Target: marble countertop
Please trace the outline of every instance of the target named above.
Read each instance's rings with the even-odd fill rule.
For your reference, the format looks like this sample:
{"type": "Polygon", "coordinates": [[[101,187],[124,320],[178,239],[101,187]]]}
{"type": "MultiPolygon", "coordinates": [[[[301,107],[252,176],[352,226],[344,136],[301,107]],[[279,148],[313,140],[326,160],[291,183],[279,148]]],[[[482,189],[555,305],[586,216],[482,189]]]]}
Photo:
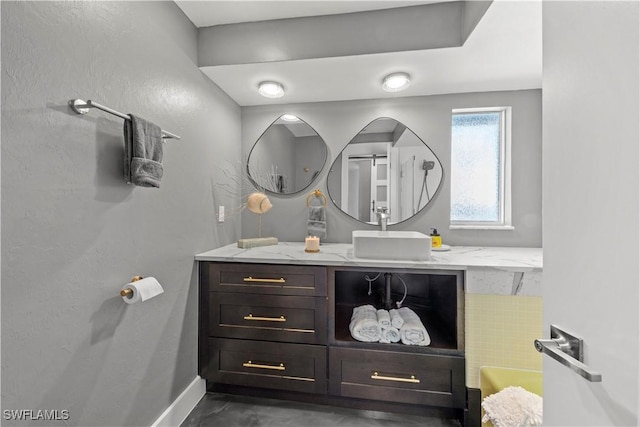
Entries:
{"type": "Polygon", "coordinates": [[[340,243],[322,243],[319,253],[305,253],[303,242],[280,242],[276,245],[246,249],[238,248],[235,243],[196,255],[195,259],[199,261],[213,261],[307,265],[384,267],[425,269],[446,269],[465,270],[469,268],[490,268],[511,271],[530,271],[542,269],[542,248],[494,247],[478,247],[454,246],[448,251],[433,251],[429,261],[402,261],[354,258],[352,244],[340,243]]]}

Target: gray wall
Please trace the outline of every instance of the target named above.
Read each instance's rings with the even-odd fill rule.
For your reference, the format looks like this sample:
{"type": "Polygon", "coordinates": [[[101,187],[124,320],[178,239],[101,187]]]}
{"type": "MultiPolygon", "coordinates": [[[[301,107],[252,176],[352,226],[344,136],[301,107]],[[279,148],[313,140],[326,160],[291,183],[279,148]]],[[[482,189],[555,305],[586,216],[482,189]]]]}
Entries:
{"type": "MultiPolygon", "coordinates": [[[[283,113],[295,114],[315,129],[328,145],[330,160],[321,175],[318,187],[326,194],[326,177],[330,166],[347,143],[366,125],[378,117],[391,117],[401,122],[417,134],[437,155],[444,167],[444,179],[442,187],[429,206],[410,220],[390,227],[394,230],[413,230],[428,232],[431,227],[436,227],[447,244],[466,245],[542,247],[541,216],[542,147],[541,134],[541,90],[476,93],[405,98],[247,107],[242,107],[242,144],[245,155],[266,128],[283,113]],[[485,107],[490,106],[512,106],[512,207],[514,231],[463,230],[449,230],[451,109],[459,108],[485,107]]],[[[262,218],[262,236],[276,236],[280,241],[303,241],[306,231],[306,192],[293,196],[270,196],[274,207],[262,218]]],[[[330,203],[327,212],[328,242],[351,242],[351,230],[375,228],[350,218],[330,203]]],[[[257,237],[257,218],[249,213],[244,213],[242,221],[242,237],[257,237]]]]}
{"type": "Polygon", "coordinates": [[[324,146],[324,141],[318,136],[296,137],[295,146],[295,189],[303,189],[312,182],[312,179],[316,171],[320,172],[326,159],[318,153],[322,153],[321,147],[324,146]],[[308,172],[305,172],[304,168],[308,168],[308,172]]]}
{"type": "Polygon", "coordinates": [[[290,193],[295,186],[295,154],[291,147],[295,147],[295,137],[292,133],[285,125],[279,124],[275,124],[270,126],[268,130],[251,149],[251,159],[250,170],[253,178],[257,183],[273,190],[276,188],[270,173],[274,170],[285,178],[285,190],[290,193]]]}
{"type": "MultiPolygon", "coordinates": [[[[239,237],[240,217],[228,217],[226,223],[215,223],[214,205],[237,203],[237,190],[213,190],[222,177],[217,165],[240,160],[240,109],[197,69],[197,30],[173,2],[2,2],[2,409],[69,409],[71,419],[64,425],[149,426],[197,374],[197,286],[193,254],[232,242],[239,237]],[[96,110],[85,116],[75,115],[65,103],[75,97],[89,98],[120,111],[136,113],[183,137],[164,144],[164,175],[160,189],[134,187],[123,183],[122,119],[96,110]],[[163,284],[166,293],[139,305],[126,305],[117,294],[133,275],[154,276],[163,284]]],[[[32,421],[20,425],[59,425],[63,423],[32,421]]]]}

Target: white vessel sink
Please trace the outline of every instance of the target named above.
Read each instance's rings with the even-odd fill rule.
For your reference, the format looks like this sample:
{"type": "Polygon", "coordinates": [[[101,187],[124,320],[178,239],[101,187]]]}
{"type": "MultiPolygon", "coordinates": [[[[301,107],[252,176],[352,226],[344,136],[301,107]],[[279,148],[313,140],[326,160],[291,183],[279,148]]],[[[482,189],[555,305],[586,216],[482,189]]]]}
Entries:
{"type": "Polygon", "coordinates": [[[388,231],[366,230],[353,230],[352,237],[354,257],[359,258],[390,260],[425,261],[430,260],[431,252],[431,237],[422,233],[413,231],[388,231]]]}

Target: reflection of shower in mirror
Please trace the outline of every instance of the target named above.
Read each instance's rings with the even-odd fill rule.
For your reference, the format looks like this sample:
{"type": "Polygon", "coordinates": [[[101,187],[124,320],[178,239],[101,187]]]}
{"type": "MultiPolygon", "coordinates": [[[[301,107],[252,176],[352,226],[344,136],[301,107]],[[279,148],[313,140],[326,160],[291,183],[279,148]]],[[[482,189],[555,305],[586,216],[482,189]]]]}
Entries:
{"type": "Polygon", "coordinates": [[[348,215],[360,221],[372,224],[376,224],[375,209],[379,207],[387,208],[390,216],[388,224],[394,224],[408,219],[422,210],[431,202],[441,185],[443,176],[443,168],[435,153],[409,128],[396,120],[388,118],[380,118],[373,121],[357,134],[336,158],[327,177],[327,187],[330,198],[335,205],[348,215]]]}
{"type": "Polygon", "coordinates": [[[429,194],[428,185],[427,186],[428,174],[429,170],[433,170],[435,166],[435,162],[433,161],[423,160],[422,167],[424,171],[424,175],[422,185],[418,202],[416,209],[418,212],[421,208],[421,203],[423,194],[426,194],[426,198],[425,205],[430,201],[431,197],[429,194]]]}

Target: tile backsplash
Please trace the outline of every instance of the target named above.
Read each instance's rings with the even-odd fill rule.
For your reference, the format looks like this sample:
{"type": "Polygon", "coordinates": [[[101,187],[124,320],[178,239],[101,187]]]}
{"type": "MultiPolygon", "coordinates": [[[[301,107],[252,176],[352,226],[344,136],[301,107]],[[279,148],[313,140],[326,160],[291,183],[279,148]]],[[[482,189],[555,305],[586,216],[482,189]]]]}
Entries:
{"type": "Polygon", "coordinates": [[[542,298],[534,296],[517,296],[499,295],[465,294],[465,327],[466,383],[469,388],[479,388],[479,368],[483,366],[497,366],[502,367],[535,370],[542,370],[542,354],[536,351],[533,343],[535,339],[543,337],[542,304],[542,298]]]}

